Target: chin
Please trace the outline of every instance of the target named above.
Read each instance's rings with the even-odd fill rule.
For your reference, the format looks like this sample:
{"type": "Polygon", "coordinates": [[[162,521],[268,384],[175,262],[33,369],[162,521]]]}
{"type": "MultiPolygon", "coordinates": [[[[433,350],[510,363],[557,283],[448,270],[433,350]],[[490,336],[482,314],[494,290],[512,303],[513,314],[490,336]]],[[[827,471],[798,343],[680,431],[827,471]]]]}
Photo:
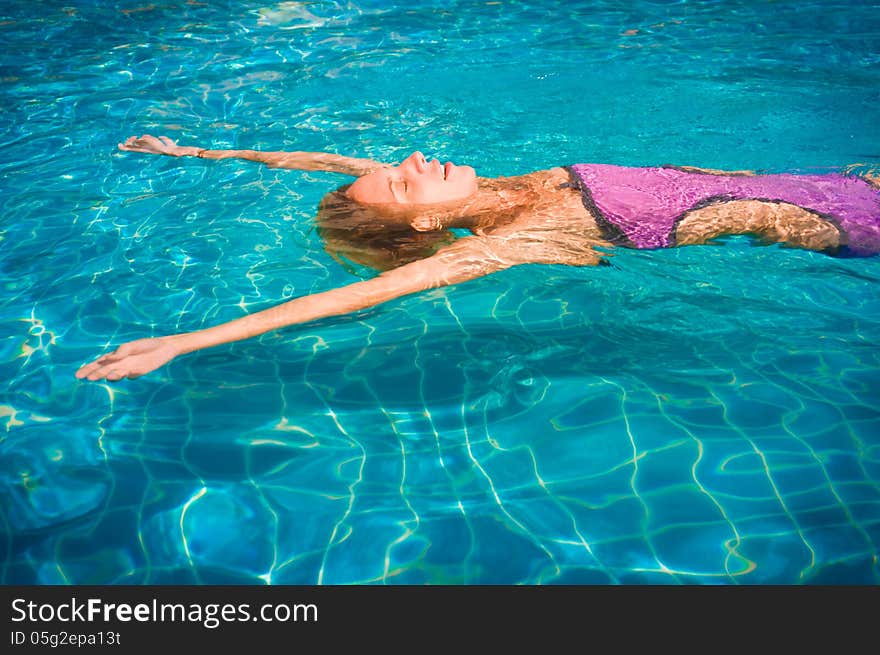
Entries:
{"type": "Polygon", "coordinates": [[[467,180],[468,185],[474,190],[476,190],[477,184],[477,177],[474,168],[467,166],[462,166],[457,168],[457,173],[463,180],[467,180]]]}
{"type": "Polygon", "coordinates": [[[476,173],[473,168],[470,168],[470,174],[471,192],[474,193],[478,190],[479,185],[478,180],[476,173]]]}

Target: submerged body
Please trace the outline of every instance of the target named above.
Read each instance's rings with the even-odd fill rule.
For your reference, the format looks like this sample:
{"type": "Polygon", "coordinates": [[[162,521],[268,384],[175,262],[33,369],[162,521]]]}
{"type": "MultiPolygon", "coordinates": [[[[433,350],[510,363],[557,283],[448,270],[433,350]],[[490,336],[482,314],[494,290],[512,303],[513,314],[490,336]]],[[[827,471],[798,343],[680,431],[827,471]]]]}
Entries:
{"type": "MultiPolygon", "coordinates": [[[[285,326],[352,312],[412,293],[474,279],[518,264],[543,263],[581,266],[601,264],[606,250],[616,247],[659,248],[705,243],[723,234],[753,234],[765,240],[835,254],[864,256],[880,252],[880,177],[841,175],[755,175],[750,171],[718,171],[688,167],[626,167],[598,164],[574,164],[507,178],[479,178],[471,167],[428,161],[418,150],[397,166],[325,153],[216,150],[177,146],[170,138],[145,136],[119,145],[122,150],[208,159],[242,158],[278,168],[333,171],[357,177],[355,182],[325,196],[318,218],[344,234],[348,223],[360,222],[352,235],[388,233],[425,241],[429,249],[403,259],[393,252],[381,275],[332,290],[293,299],[275,307],[196,332],[133,341],[80,368],[75,376],[91,380],[133,378],[158,368],[178,355],[259,335],[285,326]],[[471,235],[455,239],[449,228],[470,229],[471,235]]],[[[402,241],[383,240],[383,250],[392,249],[402,241]]]]}
{"type": "MultiPolygon", "coordinates": [[[[585,205],[601,226],[604,238],[616,245],[637,248],[661,248],[693,243],[691,225],[696,212],[711,207],[719,208],[728,203],[752,202],[754,210],[766,203],[785,205],[791,217],[811,215],[827,241],[812,249],[841,248],[854,255],[868,255],[880,252],[880,193],[865,179],[840,174],[812,175],[775,174],[758,176],[727,174],[720,175],[691,171],[672,166],[636,168],[601,164],[577,164],[567,168],[572,175],[572,184],[581,191],[585,205]]],[[[744,219],[742,229],[755,232],[757,227],[744,219]]],[[[750,207],[738,203],[737,208],[744,217],[750,207]]]]}

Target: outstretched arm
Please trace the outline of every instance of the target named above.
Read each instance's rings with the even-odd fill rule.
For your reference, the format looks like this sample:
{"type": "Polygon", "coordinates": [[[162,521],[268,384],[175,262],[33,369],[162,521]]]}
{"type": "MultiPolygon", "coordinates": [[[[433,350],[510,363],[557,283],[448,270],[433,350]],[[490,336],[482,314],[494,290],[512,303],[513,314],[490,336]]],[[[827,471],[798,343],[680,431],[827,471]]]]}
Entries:
{"type": "Polygon", "coordinates": [[[503,243],[491,237],[465,237],[426,259],[410,263],[370,279],[325,292],[304,296],[265,310],[213,327],[193,332],[135,341],[124,344],[115,351],[80,368],[76,373],[77,378],[118,380],[138,377],[163,365],[178,355],[256,336],[276,329],[325,317],[352,312],[426,289],[467,281],[522,262],[504,256],[503,243]]]}
{"type": "Polygon", "coordinates": [[[218,150],[188,146],[179,146],[172,140],[166,136],[156,137],[149,135],[143,135],[139,137],[131,136],[123,143],[118,144],[119,149],[125,151],[167,155],[176,157],[189,156],[207,159],[217,159],[238,158],[265,164],[270,167],[316,171],[334,172],[358,177],[387,165],[373,160],[347,157],[330,153],[314,152],[275,152],[252,150],[218,150]]]}

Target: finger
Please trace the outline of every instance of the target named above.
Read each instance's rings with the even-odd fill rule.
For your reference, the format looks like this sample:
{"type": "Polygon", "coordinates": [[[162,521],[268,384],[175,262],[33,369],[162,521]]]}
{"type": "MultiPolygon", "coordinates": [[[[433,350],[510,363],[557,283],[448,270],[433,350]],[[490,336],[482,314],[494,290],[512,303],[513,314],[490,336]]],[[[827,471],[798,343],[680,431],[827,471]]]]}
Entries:
{"type": "Polygon", "coordinates": [[[87,376],[96,370],[101,368],[112,362],[105,359],[108,355],[107,355],[91,362],[79,368],[75,374],[76,377],[80,379],[87,376]]]}
{"type": "Polygon", "coordinates": [[[121,359],[131,353],[133,346],[132,341],[121,345],[114,350],[101,356],[94,361],[100,364],[106,364],[121,359]]]}
{"type": "Polygon", "coordinates": [[[165,145],[170,146],[174,146],[176,145],[174,141],[168,137],[166,136],[160,136],[159,138],[165,145]]]}
{"type": "Polygon", "coordinates": [[[81,367],[81,368],[76,371],[75,376],[77,379],[81,379],[89,374],[93,370],[98,367],[95,363],[91,363],[81,367]]]}
{"type": "Polygon", "coordinates": [[[100,367],[90,373],[86,376],[89,381],[94,381],[106,378],[113,374],[114,370],[110,367],[100,367]]]}
{"type": "Polygon", "coordinates": [[[110,370],[116,365],[118,368],[119,363],[113,359],[109,359],[110,355],[105,355],[82,367],[77,373],[84,377],[88,377],[94,374],[99,373],[103,374],[110,370]]]}

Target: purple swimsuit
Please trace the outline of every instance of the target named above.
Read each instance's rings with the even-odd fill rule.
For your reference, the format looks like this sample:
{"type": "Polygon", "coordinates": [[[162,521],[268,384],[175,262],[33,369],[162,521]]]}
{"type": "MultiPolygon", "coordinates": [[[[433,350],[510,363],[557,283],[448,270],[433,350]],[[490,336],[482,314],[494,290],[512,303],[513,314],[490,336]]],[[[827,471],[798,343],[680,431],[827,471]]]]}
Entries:
{"type": "Polygon", "coordinates": [[[735,200],[756,200],[790,203],[810,211],[835,225],[841,234],[841,250],[850,255],[865,256],[880,253],[880,192],[863,179],[839,174],[811,175],[778,174],[753,176],[719,175],[685,171],[672,167],[628,167],[599,164],[577,164],[567,167],[574,187],[580,189],[585,207],[595,216],[607,240],[619,245],[637,248],[658,248],[674,246],[676,226],[691,211],[714,204],[735,200]]]}

